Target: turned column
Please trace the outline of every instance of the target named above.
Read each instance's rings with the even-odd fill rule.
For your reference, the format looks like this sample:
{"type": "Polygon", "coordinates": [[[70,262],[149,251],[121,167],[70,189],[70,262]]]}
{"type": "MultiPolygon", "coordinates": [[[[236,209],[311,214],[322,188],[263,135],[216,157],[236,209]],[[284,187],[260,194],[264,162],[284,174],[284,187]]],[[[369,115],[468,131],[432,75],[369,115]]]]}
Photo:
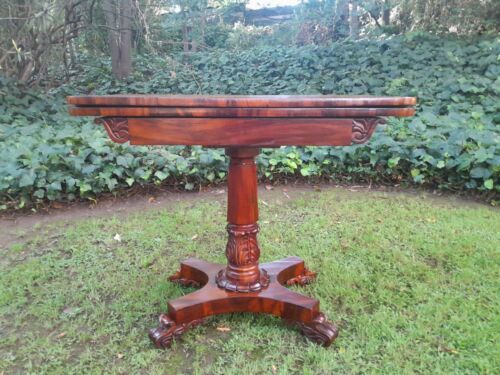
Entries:
{"type": "Polygon", "coordinates": [[[266,271],[259,268],[260,251],[257,239],[258,227],[257,170],[254,157],[261,151],[257,148],[243,148],[227,148],[226,153],[230,158],[228,177],[227,229],[228,233],[228,240],[226,248],[227,267],[219,272],[216,278],[217,285],[229,291],[246,292],[260,291],[269,285],[269,277],[266,271]]]}

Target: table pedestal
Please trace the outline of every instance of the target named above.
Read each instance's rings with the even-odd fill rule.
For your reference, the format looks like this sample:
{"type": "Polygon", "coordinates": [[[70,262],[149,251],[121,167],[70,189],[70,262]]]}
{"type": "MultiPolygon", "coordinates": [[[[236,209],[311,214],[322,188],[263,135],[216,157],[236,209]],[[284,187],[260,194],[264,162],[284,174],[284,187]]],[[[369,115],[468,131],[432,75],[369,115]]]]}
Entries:
{"type": "Polygon", "coordinates": [[[179,337],[188,329],[201,323],[204,317],[217,314],[236,312],[266,313],[281,317],[298,325],[303,334],[315,342],[324,346],[329,346],[338,334],[337,328],[329,322],[319,310],[319,301],[291,291],[284,287],[296,284],[305,285],[313,281],[316,275],[305,268],[304,263],[300,258],[294,257],[259,265],[260,250],[257,239],[258,228],[257,174],[255,158],[259,153],[259,148],[228,148],[225,153],[231,158],[228,176],[228,203],[227,220],[228,242],[226,248],[227,265],[214,264],[195,259],[190,259],[181,263],[181,269],[168,279],[186,286],[201,287],[200,290],[169,302],[167,314],[160,315],[158,327],[150,331],[149,336],[157,347],[169,347],[173,339],[179,337]]]}

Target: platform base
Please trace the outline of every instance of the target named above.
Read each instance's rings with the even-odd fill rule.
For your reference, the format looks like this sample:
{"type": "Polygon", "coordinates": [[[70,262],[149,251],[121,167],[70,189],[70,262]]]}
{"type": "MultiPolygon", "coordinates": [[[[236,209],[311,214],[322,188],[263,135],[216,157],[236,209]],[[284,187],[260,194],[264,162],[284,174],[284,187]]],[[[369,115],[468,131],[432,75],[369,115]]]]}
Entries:
{"type": "Polygon", "coordinates": [[[149,331],[149,336],[156,346],[160,348],[170,347],[172,341],[180,336],[188,329],[202,323],[205,317],[222,313],[243,312],[266,313],[281,317],[288,322],[295,323],[306,337],[323,346],[327,347],[334,341],[338,334],[338,330],[319,310],[319,302],[313,299],[287,289],[284,285],[298,284],[303,285],[310,283],[316,275],[306,269],[302,260],[297,257],[289,257],[281,260],[260,265],[261,270],[265,270],[270,280],[269,285],[264,289],[258,292],[232,292],[219,287],[216,282],[217,274],[227,266],[190,258],[182,263],[179,271],[168,279],[186,286],[201,286],[201,289],[178,299],[173,300],[168,303],[168,313],[160,315],[158,328],[149,331]]]}

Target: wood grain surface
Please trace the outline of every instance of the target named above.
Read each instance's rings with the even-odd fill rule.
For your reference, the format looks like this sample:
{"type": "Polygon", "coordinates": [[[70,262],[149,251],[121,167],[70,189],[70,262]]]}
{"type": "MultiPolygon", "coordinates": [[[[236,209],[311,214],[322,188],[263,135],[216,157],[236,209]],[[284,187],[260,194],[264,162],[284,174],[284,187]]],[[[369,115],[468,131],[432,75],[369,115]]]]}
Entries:
{"type": "Polygon", "coordinates": [[[314,95],[310,96],[292,95],[272,95],[230,96],[224,95],[218,96],[202,95],[198,96],[194,95],[107,95],[105,96],[71,96],[67,98],[69,104],[79,106],[101,106],[164,107],[207,107],[270,108],[302,108],[311,107],[315,108],[372,107],[401,107],[414,106],[417,98],[411,97],[344,96],[314,95]]]}
{"type": "Polygon", "coordinates": [[[266,119],[252,118],[229,118],[223,119],[201,118],[128,118],[131,145],[201,145],[223,147],[232,146],[274,147],[284,145],[351,145],[352,119],[298,118],[270,118],[266,119]]]}
{"type": "Polygon", "coordinates": [[[238,118],[242,117],[263,118],[283,117],[304,118],[309,118],[372,117],[388,116],[401,117],[408,117],[414,115],[416,109],[409,107],[387,107],[365,108],[360,107],[348,108],[250,108],[222,108],[212,107],[214,108],[202,107],[197,108],[189,107],[127,107],[117,106],[105,107],[90,106],[88,107],[69,107],[69,113],[74,116],[130,117],[182,117],[205,118],[229,118],[233,117],[238,118]]]}

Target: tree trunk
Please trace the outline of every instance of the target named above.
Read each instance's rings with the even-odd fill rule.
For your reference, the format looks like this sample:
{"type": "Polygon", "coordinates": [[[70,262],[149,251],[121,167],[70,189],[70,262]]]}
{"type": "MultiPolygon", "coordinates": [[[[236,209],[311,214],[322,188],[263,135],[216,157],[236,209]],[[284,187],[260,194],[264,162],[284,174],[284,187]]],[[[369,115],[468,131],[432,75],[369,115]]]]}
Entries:
{"type": "Polygon", "coordinates": [[[120,47],[120,73],[121,78],[125,78],[131,74],[132,70],[132,31],[131,27],[132,13],[132,5],[131,0],[122,0],[118,3],[122,5],[122,13],[120,19],[121,38],[120,39],[121,42],[120,47]]]}
{"type": "Polygon", "coordinates": [[[33,72],[32,73],[33,67],[33,61],[29,60],[24,66],[23,64],[22,70],[21,68],[19,72],[18,79],[19,81],[24,83],[25,82],[32,76],[33,72]]]}
{"type": "Polygon", "coordinates": [[[351,0],[350,21],[350,37],[355,40],[359,38],[359,22],[358,5],[358,1],[356,0],[351,0]]]}
{"type": "Polygon", "coordinates": [[[383,26],[388,26],[390,23],[391,6],[390,5],[389,0],[385,0],[384,3],[382,13],[383,26]]]}
{"type": "Polygon", "coordinates": [[[183,50],[185,53],[189,52],[189,45],[188,32],[188,28],[186,24],[183,24],[182,28],[183,44],[183,50]]]}
{"type": "Polygon", "coordinates": [[[70,57],[70,66],[73,67],[75,66],[77,61],[75,49],[74,42],[71,38],[71,40],[69,40],[68,48],[70,57]]]}
{"type": "Polygon", "coordinates": [[[349,0],[337,0],[334,24],[334,30],[335,36],[341,38],[349,36],[349,0]]]}
{"type": "Polygon", "coordinates": [[[111,55],[113,75],[120,80],[126,78],[132,71],[132,42],[131,38],[132,34],[131,28],[132,6],[130,0],[122,0],[115,3],[113,0],[103,0],[103,9],[105,14],[108,31],[108,37],[111,55]]]}

